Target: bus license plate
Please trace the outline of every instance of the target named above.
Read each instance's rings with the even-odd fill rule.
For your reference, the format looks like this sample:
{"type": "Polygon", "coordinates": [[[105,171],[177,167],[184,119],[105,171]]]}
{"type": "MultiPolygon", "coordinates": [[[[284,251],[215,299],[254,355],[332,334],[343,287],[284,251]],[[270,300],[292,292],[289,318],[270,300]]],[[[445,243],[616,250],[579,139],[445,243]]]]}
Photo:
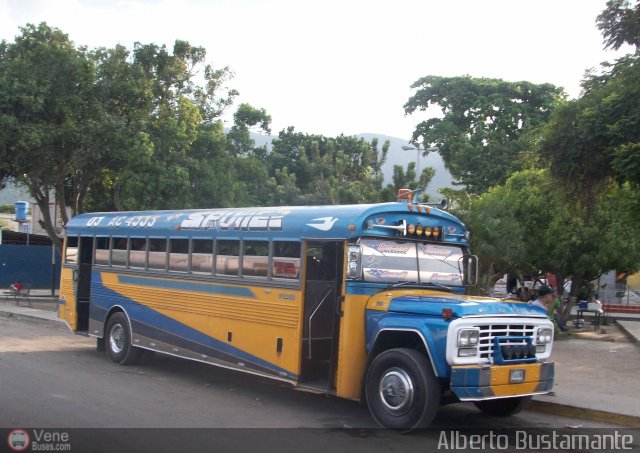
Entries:
{"type": "Polygon", "coordinates": [[[525,378],[525,370],[523,369],[514,369],[510,370],[510,383],[520,383],[524,382],[525,378]]]}

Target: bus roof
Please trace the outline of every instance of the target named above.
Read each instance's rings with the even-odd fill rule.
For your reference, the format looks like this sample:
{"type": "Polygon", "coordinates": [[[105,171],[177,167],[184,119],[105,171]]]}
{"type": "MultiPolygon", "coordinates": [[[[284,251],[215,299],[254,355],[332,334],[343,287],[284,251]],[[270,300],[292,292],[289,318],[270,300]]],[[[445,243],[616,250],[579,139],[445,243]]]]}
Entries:
{"type": "Polygon", "coordinates": [[[310,239],[346,239],[367,236],[403,237],[409,224],[442,228],[446,242],[457,242],[466,244],[466,229],[463,223],[449,213],[424,205],[412,205],[404,203],[392,203],[345,205],[315,206],[259,207],[187,210],[87,213],[74,217],[66,226],[66,235],[161,237],[228,238],[285,239],[289,240],[310,239]]]}

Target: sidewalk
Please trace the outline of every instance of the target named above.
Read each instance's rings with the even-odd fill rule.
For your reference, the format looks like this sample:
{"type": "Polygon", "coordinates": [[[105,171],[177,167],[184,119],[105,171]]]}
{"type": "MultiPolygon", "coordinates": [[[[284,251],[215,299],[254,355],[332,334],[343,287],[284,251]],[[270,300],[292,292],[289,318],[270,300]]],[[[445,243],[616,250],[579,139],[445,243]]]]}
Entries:
{"type": "MultiPolygon", "coordinates": [[[[549,395],[536,396],[528,409],[531,410],[627,426],[640,427],[640,334],[640,318],[623,317],[617,319],[615,324],[601,327],[600,331],[594,331],[587,317],[584,328],[573,332],[566,338],[555,340],[552,358],[556,362],[554,392],[549,395]]],[[[18,307],[13,299],[0,299],[0,314],[35,319],[64,324],[57,316],[57,298],[51,297],[49,291],[49,297],[32,297],[32,307],[25,306],[25,301],[18,307]]]]}
{"type": "Polygon", "coordinates": [[[555,340],[552,358],[555,362],[555,375],[554,392],[550,395],[544,395],[535,397],[530,409],[562,415],[635,427],[640,427],[640,346],[640,320],[628,318],[616,320],[615,324],[604,326],[598,331],[594,331],[588,317],[584,327],[578,331],[574,331],[566,338],[555,340]]]}
{"type": "Polygon", "coordinates": [[[0,314],[12,316],[58,322],[64,325],[64,322],[57,317],[57,297],[51,297],[49,292],[49,297],[30,297],[31,305],[25,300],[21,299],[18,306],[13,297],[6,297],[0,298],[0,314]]]}

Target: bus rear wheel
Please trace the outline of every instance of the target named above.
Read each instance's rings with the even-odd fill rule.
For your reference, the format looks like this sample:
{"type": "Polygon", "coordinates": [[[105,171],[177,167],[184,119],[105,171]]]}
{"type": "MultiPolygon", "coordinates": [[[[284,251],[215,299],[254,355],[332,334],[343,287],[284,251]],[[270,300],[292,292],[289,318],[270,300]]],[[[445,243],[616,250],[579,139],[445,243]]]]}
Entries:
{"type": "Polygon", "coordinates": [[[532,398],[531,396],[524,396],[522,397],[502,398],[483,401],[478,401],[474,402],[477,408],[481,410],[484,414],[500,417],[506,417],[517,413],[523,410],[528,405],[532,398]]]}
{"type": "Polygon", "coordinates": [[[405,431],[426,427],[430,424],[437,413],[440,405],[440,386],[431,366],[424,354],[412,349],[397,348],[385,351],[376,357],[368,368],[365,384],[365,394],[368,407],[373,418],[380,426],[405,431]]]}
{"type": "Polygon", "coordinates": [[[115,362],[122,365],[130,365],[136,363],[140,356],[141,350],[133,346],[131,340],[131,328],[126,316],[121,312],[117,312],[112,315],[107,322],[106,333],[106,339],[105,343],[108,356],[115,362]]]}

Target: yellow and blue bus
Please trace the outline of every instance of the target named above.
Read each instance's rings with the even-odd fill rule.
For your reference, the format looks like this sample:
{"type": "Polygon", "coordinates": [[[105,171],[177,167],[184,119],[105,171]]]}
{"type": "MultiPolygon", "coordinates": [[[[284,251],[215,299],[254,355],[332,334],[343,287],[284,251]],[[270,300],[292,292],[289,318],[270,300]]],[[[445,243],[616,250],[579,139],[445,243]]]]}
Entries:
{"type": "Polygon", "coordinates": [[[553,363],[549,360],[554,328],[544,311],[526,304],[465,295],[467,286],[473,283],[478,263],[468,250],[468,231],[458,219],[443,210],[409,199],[396,202],[358,205],[91,213],[77,216],[66,225],[58,316],[67,322],[72,332],[97,337],[97,347],[118,364],[133,364],[145,349],[285,381],[291,384],[366,403],[376,423],[387,428],[410,429],[429,425],[443,402],[472,400],[483,412],[505,416],[519,410],[536,394],[549,393],[553,384],[553,363]]]}

